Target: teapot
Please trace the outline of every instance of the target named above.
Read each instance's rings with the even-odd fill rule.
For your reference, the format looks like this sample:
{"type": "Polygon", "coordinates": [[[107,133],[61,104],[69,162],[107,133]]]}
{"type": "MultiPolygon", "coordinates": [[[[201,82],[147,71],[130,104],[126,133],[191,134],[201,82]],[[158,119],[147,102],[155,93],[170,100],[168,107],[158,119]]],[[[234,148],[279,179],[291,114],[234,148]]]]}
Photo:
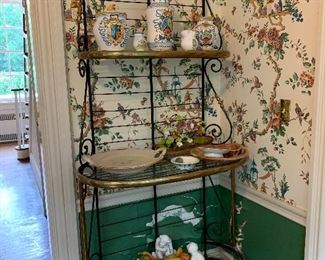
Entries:
{"type": "Polygon", "coordinates": [[[212,22],[211,18],[203,17],[193,29],[195,32],[195,37],[198,42],[198,45],[200,49],[205,50],[216,50],[220,49],[221,45],[221,39],[220,35],[219,30],[215,24],[214,26],[213,20],[212,22]]]}

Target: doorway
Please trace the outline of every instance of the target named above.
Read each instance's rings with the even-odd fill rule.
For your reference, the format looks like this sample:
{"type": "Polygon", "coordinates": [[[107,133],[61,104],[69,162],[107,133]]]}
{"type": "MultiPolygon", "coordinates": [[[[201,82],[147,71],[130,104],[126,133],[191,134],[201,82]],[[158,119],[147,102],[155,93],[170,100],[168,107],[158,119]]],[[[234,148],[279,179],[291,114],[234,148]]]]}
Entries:
{"type": "Polygon", "coordinates": [[[42,178],[38,178],[42,172],[40,144],[37,126],[36,109],[38,105],[34,101],[35,91],[31,91],[32,76],[31,65],[28,31],[28,17],[26,12],[24,0],[0,0],[0,259],[50,259],[48,224],[45,215],[43,182],[42,178]],[[19,102],[13,97],[20,91],[25,92],[27,98],[19,102]],[[24,152],[28,150],[25,142],[30,144],[30,161],[24,152]],[[25,160],[17,160],[18,157],[25,160]],[[18,138],[18,148],[16,140],[18,138]]]}

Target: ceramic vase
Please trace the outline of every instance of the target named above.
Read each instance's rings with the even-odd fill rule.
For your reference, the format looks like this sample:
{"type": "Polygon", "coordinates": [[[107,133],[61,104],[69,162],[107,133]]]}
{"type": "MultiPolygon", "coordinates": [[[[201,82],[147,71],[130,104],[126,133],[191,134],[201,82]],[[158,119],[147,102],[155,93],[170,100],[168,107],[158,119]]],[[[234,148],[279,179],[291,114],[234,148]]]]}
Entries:
{"type": "Polygon", "coordinates": [[[152,0],[150,5],[147,9],[146,13],[147,17],[148,31],[147,37],[148,45],[151,50],[158,51],[163,51],[172,50],[174,46],[173,39],[173,8],[169,6],[169,0],[152,0]]]}
{"type": "Polygon", "coordinates": [[[193,29],[195,32],[195,37],[198,41],[199,49],[206,50],[216,50],[220,49],[221,41],[219,32],[218,27],[214,25],[212,20],[208,18],[202,18],[198,23],[193,29]]]}
{"type": "Polygon", "coordinates": [[[127,17],[126,13],[116,11],[115,5],[110,5],[105,11],[100,13],[96,15],[96,21],[94,25],[93,31],[95,36],[96,42],[100,50],[117,51],[121,51],[125,49],[129,35],[129,29],[126,22],[127,17]]]}
{"type": "Polygon", "coordinates": [[[182,49],[186,51],[193,50],[197,50],[198,48],[198,42],[196,38],[196,31],[190,30],[183,30],[181,33],[181,45],[182,49]]]}
{"type": "Polygon", "coordinates": [[[136,51],[145,51],[147,48],[147,42],[145,38],[144,33],[140,32],[136,32],[134,33],[133,46],[136,51]]]}

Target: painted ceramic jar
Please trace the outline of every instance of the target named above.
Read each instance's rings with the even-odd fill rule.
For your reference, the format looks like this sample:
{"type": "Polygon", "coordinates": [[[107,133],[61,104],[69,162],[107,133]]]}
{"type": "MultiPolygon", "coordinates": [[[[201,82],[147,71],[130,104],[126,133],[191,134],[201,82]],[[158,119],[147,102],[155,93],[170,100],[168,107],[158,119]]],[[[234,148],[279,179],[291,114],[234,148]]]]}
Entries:
{"type": "Polygon", "coordinates": [[[140,32],[136,32],[134,33],[133,46],[136,51],[145,51],[147,48],[147,42],[145,38],[144,33],[140,32]]]}
{"type": "Polygon", "coordinates": [[[212,20],[209,18],[202,18],[198,23],[193,29],[196,33],[195,34],[195,38],[197,39],[198,43],[200,49],[205,50],[215,50],[220,48],[221,41],[219,32],[218,27],[214,25],[212,20]]]}
{"type": "Polygon", "coordinates": [[[186,51],[191,50],[197,50],[198,48],[198,42],[196,38],[196,31],[190,30],[183,30],[181,33],[181,45],[182,49],[186,51]]]}
{"type": "Polygon", "coordinates": [[[127,17],[126,13],[116,11],[115,5],[109,5],[106,11],[100,13],[96,15],[96,21],[93,29],[96,41],[97,44],[100,50],[116,51],[120,51],[125,49],[129,35],[129,29],[126,22],[127,17]]]}
{"type": "Polygon", "coordinates": [[[147,37],[148,45],[151,50],[157,51],[161,51],[172,50],[174,46],[173,39],[173,12],[174,12],[173,8],[169,6],[169,0],[151,0],[151,5],[147,9],[146,13],[147,17],[148,31],[147,37]]]}

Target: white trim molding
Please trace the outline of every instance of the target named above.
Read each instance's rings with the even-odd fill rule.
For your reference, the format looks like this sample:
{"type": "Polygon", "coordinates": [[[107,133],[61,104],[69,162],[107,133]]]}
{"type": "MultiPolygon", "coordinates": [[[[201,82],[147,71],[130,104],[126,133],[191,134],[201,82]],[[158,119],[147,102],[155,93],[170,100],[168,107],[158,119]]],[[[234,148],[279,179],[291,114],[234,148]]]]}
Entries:
{"type": "Polygon", "coordinates": [[[325,179],[324,175],[325,171],[325,88],[324,90],[325,75],[325,5],[324,1],[319,1],[320,5],[319,32],[318,50],[317,61],[316,86],[313,95],[314,100],[313,125],[312,157],[311,176],[309,191],[307,225],[306,235],[305,258],[307,260],[321,260],[325,259],[325,188],[325,179]]]}
{"type": "Polygon", "coordinates": [[[67,81],[67,74],[65,52],[65,32],[63,24],[63,2],[58,0],[31,0],[27,2],[31,19],[34,61],[36,77],[36,82],[39,93],[39,99],[40,129],[42,136],[44,172],[46,197],[48,218],[52,260],[75,260],[80,259],[78,233],[78,223],[75,190],[75,180],[73,163],[72,142],[70,119],[69,96],[67,81]]]}
{"type": "MultiPolygon", "coordinates": [[[[306,210],[298,207],[295,207],[282,201],[275,199],[268,195],[250,188],[243,184],[237,181],[236,186],[236,193],[276,213],[284,217],[301,225],[306,226],[306,217],[307,213],[306,210]]],[[[221,176],[219,181],[221,186],[226,187],[224,188],[230,189],[230,179],[224,176],[221,176]]]]}

